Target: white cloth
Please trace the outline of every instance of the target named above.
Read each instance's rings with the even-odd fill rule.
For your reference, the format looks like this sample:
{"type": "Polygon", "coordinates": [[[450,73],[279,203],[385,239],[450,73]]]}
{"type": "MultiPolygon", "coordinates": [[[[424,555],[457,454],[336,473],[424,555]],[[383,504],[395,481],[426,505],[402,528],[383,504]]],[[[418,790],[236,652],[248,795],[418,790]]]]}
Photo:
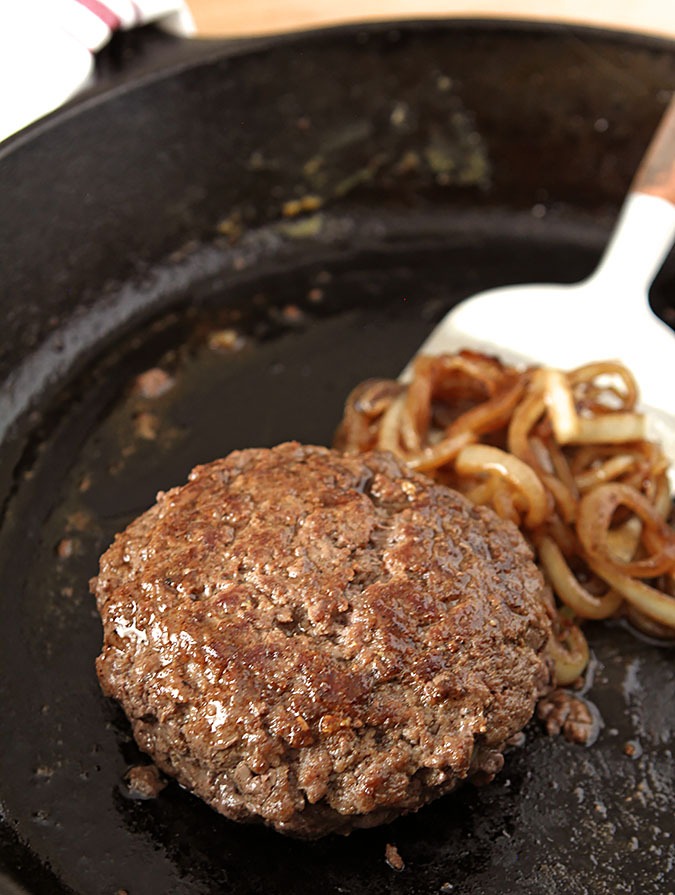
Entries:
{"type": "Polygon", "coordinates": [[[90,84],[94,69],[94,53],[108,42],[114,30],[131,28],[151,22],[174,34],[188,36],[194,33],[194,23],[184,0],[59,0],[0,0],[0,141],[56,108],[90,84]]]}

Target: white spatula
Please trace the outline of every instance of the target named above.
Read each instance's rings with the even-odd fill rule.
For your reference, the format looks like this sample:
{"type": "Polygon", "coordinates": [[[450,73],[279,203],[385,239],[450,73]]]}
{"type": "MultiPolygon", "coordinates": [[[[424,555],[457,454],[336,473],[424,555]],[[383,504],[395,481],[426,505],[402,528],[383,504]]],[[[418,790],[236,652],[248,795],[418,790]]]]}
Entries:
{"type": "MultiPolygon", "coordinates": [[[[643,407],[647,414],[648,436],[660,441],[670,460],[675,463],[675,334],[651,312],[647,293],[675,238],[675,102],[673,98],[652,140],[624,204],[618,224],[596,272],[584,282],[572,285],[536,284],[504,287],[487,291],[466,300],[450,311],[420,348],[418,354],[451,353],[467,348],[498,356],[504,362],[518,364],[539,364],[566,370],[594,360],[621,360],[634,374],[641,390],[643,407]]],[[[400,377],[404,382],[411,374],[410,364],[400,377]]]]}

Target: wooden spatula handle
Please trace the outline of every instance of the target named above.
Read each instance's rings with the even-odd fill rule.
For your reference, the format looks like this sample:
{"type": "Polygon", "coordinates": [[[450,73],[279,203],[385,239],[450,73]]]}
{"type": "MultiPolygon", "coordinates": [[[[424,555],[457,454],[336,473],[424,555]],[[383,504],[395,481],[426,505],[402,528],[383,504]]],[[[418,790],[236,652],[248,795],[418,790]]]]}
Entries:
{"type": "Polygon", "coordinates": [[[675,205],[675,93],[654,135],[635,177],[632,188],[632,192],[639,192],[665,199],[675,205]]]}

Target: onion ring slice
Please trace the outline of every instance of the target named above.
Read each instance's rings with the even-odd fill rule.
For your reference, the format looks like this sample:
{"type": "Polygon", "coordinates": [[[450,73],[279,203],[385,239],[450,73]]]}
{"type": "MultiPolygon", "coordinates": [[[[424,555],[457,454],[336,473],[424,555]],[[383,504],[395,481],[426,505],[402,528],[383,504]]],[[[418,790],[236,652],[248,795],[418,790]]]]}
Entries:
{"type": "MultiPolygon", "coordinates": [[[[567,374],[567,379],[571,387],[590,384],[600,376],[615,376],[621,379],[625,389],[625,395],[622,402],[624,411],[630,411],[635,407],[639,393],[638,386],[631,372],[623,365],[614,361],[605,361],[586,364],[571,371],[567,374]]],[[[612,392],[616,394],[616,389],[612,388],[612,392]]]]}
{"type": "Polygon", "coordinates": [[[543,523],[548,515],[549,507],[545,490],[539,478],[532,468],[518,458],[498,448],[482,444],[476,444],[463,448],[456,458],[455,467],[459,475],[474,475],[492,472],[504,478],[526,498],[528,506],[525,523],[528,527],[533,528],[543,523]]]}
{"type": "Polygon", "coordinates": [[[470,409],[453,421],[446,430],[446,435],[451,436],[467,430],[479,435],[494,431],[506,426],[521,396],[525,386],[524,378],[520,375],[512,385],[501,390],[488,400],[470,409]]]}
{"type": "Polygon", "coordinates": [[[558,442],[563,445],[572,442],[578,434],[580,421],[575,406],[573,393],[564,373],[558,370],[546,368],[543,372],[542,380],[544,392],[544,397],[555,436],[558,442]]]}
{"type": "Polygon", "coordinates": [[[400,428],[400,422],[405,404],[405,395],[403,394],[395,398],[382,416],[377,439],[377,448],[381,450],[387,450],[401,457],[403,456],[399,440],[400,428]]]}
{"type": "Polygon", "coordinates": [[[640,612],[657,622],[675,629],[675,598],[668,595],[644,583],[618,571],[608,563],[588,557],[586,561],[591,569],[617,591],[640,612]]]}
{"type": "Polygon", "coordinates": [[[406,458],[407,465],[414,470],[422,472],[435,469],[448,463],[455,459],[462,450],[476,441],[476,436],[470,431],[463,431],[449,438],[444,439],[434,445],[425,448],[418,454],[406,458]]]}
{"type": "Polygon", "coordinates": [[[566,686],[574,682],[584,670],[589,660],[590,654],[587,642],[580,628],[575,625],[565,625],[562,637],[558,637],[555,633],[550,637],[545,650],[548,656],[554,661],[556,678],[558,685],[566,686]]]}
{"type": "Polygon", "coordinates": [[[641,493],[629,486],[616,482],[599,486],[584,495],[579,503],[576,526],[579,539],[587,556],[613,566],[617,572],[634,577],[655,577],[675,569],[675,534],[641,493]],[[651,540],[658,538],[660,548],[645,559],[626,561],[612,555],[608,545],[607,538],[613,515],[619,506],[626,506],[641,520],[645,529],[651,531],[651,540]]]}
{"type": "Polygon", "coordinates": [[[539,559],[555,592],[560,599],[579,616],[590,619],[603,619],[614,615],[623,601],[623,596],[611,589],[604,595],[600,597],[591,594],[578,580],[570,568],[557,544],[548,535],[537,539],[537,550],[539,559]]]}
{"type": "Polygon", "coordinates": [[[612,481],[625,474],[635,466],[635,457],[629,454],[617,454],[607,460],[600,466],[582,473],[576,477],[576,483],[579,490],[583,492],[589,490],[597,485],[612,481]]]}
{"type": "Polygon", "coordinates": [[[642,414],[616,412],[590,418],[579,418],[579,427],[575,436],[569,443],[582,444],[610,443],[614,444],[642,440],[646,437],[646,428],[645,419],[642,414]]]}

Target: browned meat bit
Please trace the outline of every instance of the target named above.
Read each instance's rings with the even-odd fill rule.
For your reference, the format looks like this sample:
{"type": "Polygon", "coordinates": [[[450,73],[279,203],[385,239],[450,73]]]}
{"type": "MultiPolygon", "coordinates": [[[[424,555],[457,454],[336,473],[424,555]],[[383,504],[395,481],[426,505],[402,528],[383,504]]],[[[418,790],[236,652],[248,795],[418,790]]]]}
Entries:
{"type": "Polygon", "coordinates": [[[477,750],[472,761],[471,769],[472,773],[470,778],[472,783],[477,786],[484,786],[491,782],[499,771],[501,771],[504,765],[504,756],[500,750],[504,746],[500,744],[499,749],[489,750],[485,749],[481,750],[477,750]]]}
{"type": "Polygon", "coordinates": [[[153,765],[134,766],[128,771],[125,778],[131,798],[148,799],[155,798],[162,790],[166,786],[166,782],[161,776],[157,768],[153,765]]]}
{"type": "Polygon", "coordinates": [[[172,388],[174,384],[174,380],[172,376],[165,371],[159,368],[152,368],[137,376],[134,385],[134,391],[146,399],[153,399],[157,398],[172,388]]]}
{"type": "Polygon", "coordinates": [[[624,753],[629,757],[635,759],[640,758],[643,753],[643,748],[641,744],[638,740],[630,740],[625,743],[624,748],[624,753]]]}
{"type": "Polygon", "coordinates": [[[56,546],[56,553],[59,559],[66,559],[72,556],[75,551],[76,542],[74,538],[64,537],[56,546]]]}
{"type": "Polygon", "coordinates": [[[564,689],[556,689],[540,701],[537,707],[537,717],[544,722],[548,735],[557,735],[562,732],[568,741],[580,744],[587,744],[596,733],[596,723],[587,704],[564,689]]]}
{"type": "Polygon", "coordinates": [[[282,214],[286,217],[290,218],[295,217],[304,212],[310,212],[317,211],[323,204],[322,199],[318,196],[309,194],[297,199],[292,199],[283,203],[282,208],[282,214]]]}
{"type": "Polygon", "coordinates": [[[97,668],[105,693],[118,699],[131,719],[137,741],[157,765],[226,816],[238,820],[262,820],[282,832],[309,838],[386,822],[452,790],[459,782],[478,774],[490,777],[500,769],[502,744],[529,721],[538,698],[549,687],[545,650],[551,629],[545,585],[525,541],[514,526],[428,478],[412,473],[391,455],[373,452],[356,456],[290,442],[272,449],[243,450],[192,471],[188,484],[159,495],[156,504],[120,534],[101,560],[99,576],[91,582],[104,623],[104,644],[97,668]]]}
{"type": "Polygon", "coordinates": [[[405,864],[398,851],[397,847],[393,844],[387,843],[385,849],[385,859],[387,864],[394,870],[401,871],[405,868],[405,864]]]}
{"type": "Polygon", "coordinates": [[[284,320],[289,323],[301,323],[304,318],[303,312],[297,305],[289,304],[284,307],[281,313],[284,320]]]}
{"type": "Polygon", "coordinates": [[[243,336],[236,330],[232,328],[228,328],[211,332],[208,337],[207,341],[208,349],[216,351],[221,351],[234,352],[243,347],[245,340],[243,336]]]}
{"type": "Polygon", "coordinates": [[[134,432],[137,437],[146,440],[156,440],[160,425],[160,419],[154,414],[143,410],[134,416],[134,432]]]}

